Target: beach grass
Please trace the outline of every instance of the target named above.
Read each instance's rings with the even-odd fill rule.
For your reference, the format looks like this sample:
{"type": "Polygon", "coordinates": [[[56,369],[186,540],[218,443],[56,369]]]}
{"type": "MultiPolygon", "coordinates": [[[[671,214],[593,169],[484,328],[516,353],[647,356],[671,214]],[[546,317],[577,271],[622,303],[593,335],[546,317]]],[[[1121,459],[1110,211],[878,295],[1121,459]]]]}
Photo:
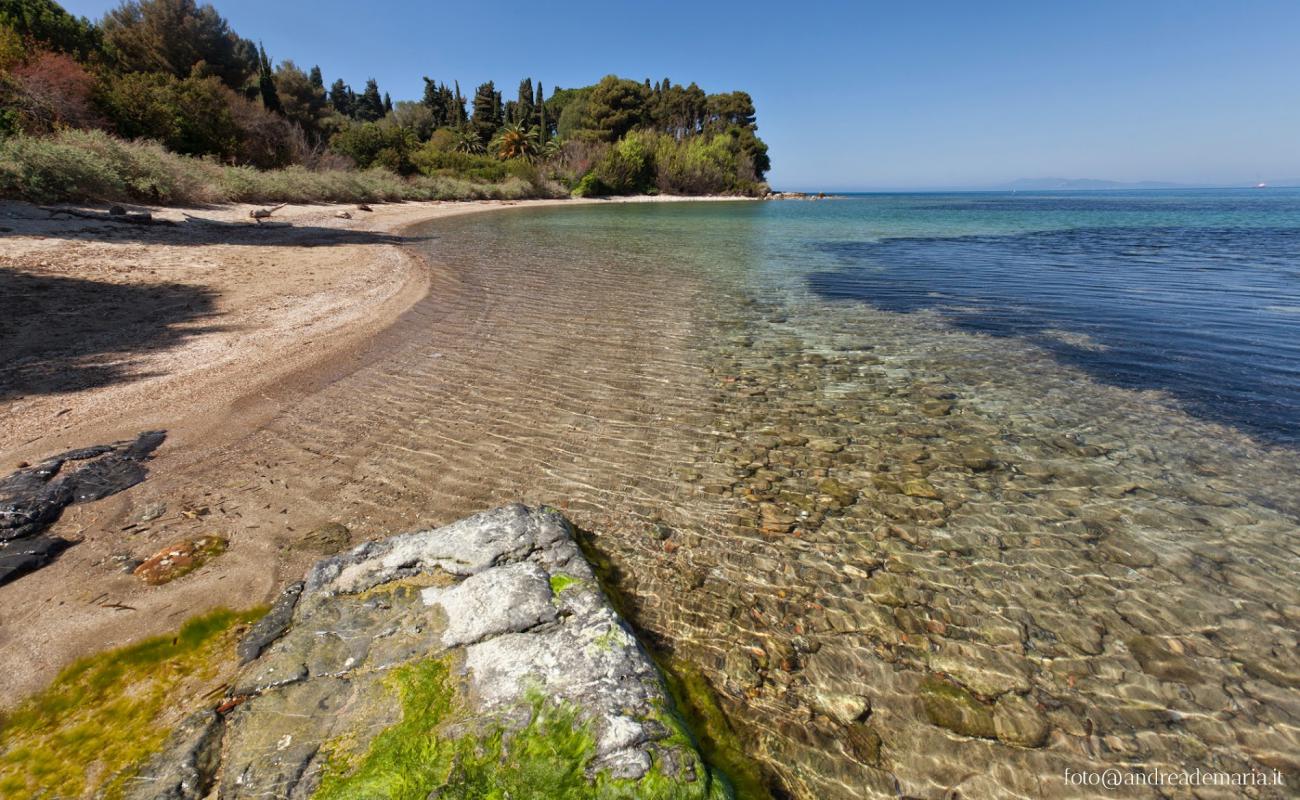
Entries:
{"type": "Polygon", "coordinates": [[[233,202],[385,202],[409,200],[448,200],[517,199],[563,195],[562,189],[511,174],[493,182],[449,175],[403,177],[379,167],[365,170],[312,169],[299,165],[269,170],[223,164],[209,158],[198,158],[175,153],[152,141],[126,141],[97,130],[68,130],[46,137],[14,136],[0,141],[0,196],[37,203],[94,201],[103,202],[131,202],[158,205],[196,205],[233,202]]]}

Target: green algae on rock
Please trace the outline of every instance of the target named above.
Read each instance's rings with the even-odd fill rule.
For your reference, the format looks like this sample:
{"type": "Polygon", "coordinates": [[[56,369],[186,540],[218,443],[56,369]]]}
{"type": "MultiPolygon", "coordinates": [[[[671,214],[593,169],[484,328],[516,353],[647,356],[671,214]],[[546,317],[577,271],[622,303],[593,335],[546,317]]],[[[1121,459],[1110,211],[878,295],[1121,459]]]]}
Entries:
{"type": "MultiPolygon", "coordinates": [[[[364,753],[346,753],[344,744],[326,745],[329,759],[314,800],[347,800],[358,797],[383,797],[389,800],[423,800],[428,797],[451,798],[544,798],[548,800],[638,798],[649,800],[718,800],[731,796],[725,782],[712,777],[683,784],[654,768],[638,780],[617,779],[603,772],[590,776],[585,768],[595,757],[597,741],[575,705],[550,705],[539,692],[532,696],[528,723],[515,731],[498,724],[454,736],[455,721],[464,711],[449,658],[430,658],[396,669],[385,682],[400,696],[402,720],[374,736],[364,753]]],[[[659,718],[684,737],[670,715],[659,718]]]]}
{"type": "Polygon", "coordinates": [[[234,665],[233,651],[239,631],[262,616],[263,608],[242,612],[218,610],[186,622],[176,634],[152,638],[136,644],[81,659],[63,670],[49,688],[23,703],[0,721],[0,797],[123,797],[143,762],[165,744],[169,727],[177,723],[176,716],[202,707],[204,695],[220,685],[234,665]]]}
{"type": "Polygon", "coordinates": [[[956,733],[966,736],[991,739],[996,738],[996,731],[992,709],[962,687],[936,676],[929,676],[920,683],[917,693],[925,715],[934,724],[956,733]]]}
{"type": "Polygon", "coordinates": [[[300,588],[294,585],[276,602],[276,613],[252,632],[240,655],[251,659],[231,683],[220,715],[188,719],[133,783],[132,798],[201,797],[214,790],[224,800],[259,797],[323,798],[530,797],[662,798],[711,800],[731,796],[730,785],[708,766],[680,720],[654,663],[609,603],[572,537],[572,529],[559,513],[514,505],[486,512],[445,527],[371,542],[315,565],[300,588]]]}

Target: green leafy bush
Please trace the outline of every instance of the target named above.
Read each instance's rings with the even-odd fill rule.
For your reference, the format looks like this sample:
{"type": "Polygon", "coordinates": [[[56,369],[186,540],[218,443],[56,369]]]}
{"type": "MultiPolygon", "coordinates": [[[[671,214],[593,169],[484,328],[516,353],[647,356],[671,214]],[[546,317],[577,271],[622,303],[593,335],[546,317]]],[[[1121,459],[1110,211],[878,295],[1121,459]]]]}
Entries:
{"type": "Polygon", "coordinates": [[[422,174],[430,176],[443,175],[456,175],[484,181],[499,181],[505,179],[509,173],[506,163],[488,155],[451,151],[442,148],[441,144],[436,145],[431,141],[411,156],[414,164],[422,174]]]}
{"type": "Polygon", "coordinates": [[[649,146],[651,135],[639,132],[630,132],[605,154],[594,170],[597,179],[614,194],[641,193],[652,187],[654,179],[654,154],[649,146]]]}
{"type": "Polygon", "coordinates": [[[111,199],[128,195],[128,189],[112,162],[96,152],[54,140],[15,136],[0,142],[0,194],[38,202],[47,202],[82,198],[111,199]]]}
{"type": "Polygon", "coordinates": [[[179,79],[165,73],[130,73],[106,79],[99,94],[99,105],[121,137],[130,139],[143,138],[157,140],[175,152],[191,155],[213,155],[232,158],[237,154],[240,135],[231,107],[232,94],[216,77],[179,79]]]}
{"type": "Polygon", "coordinates": [[[415,172],[417,168],[410,158],[417,145],[415,134],[409,130],[395,125],[378,122],[367,122],[350,125],[332,138],[330,146],[335,152],[348,156],[362,169],[378,166],[403,175],[415,172]]]}
{"type": "Polygon", "coordinates": [[[740,138],[729,134],[717,134],[712,136],[699,136],[678,140],[666,135],[659,136],[655,143],[656,184],[662,192],[675,194],[761,194],[767,189],[756,177],[752,163],[740,138]]]}

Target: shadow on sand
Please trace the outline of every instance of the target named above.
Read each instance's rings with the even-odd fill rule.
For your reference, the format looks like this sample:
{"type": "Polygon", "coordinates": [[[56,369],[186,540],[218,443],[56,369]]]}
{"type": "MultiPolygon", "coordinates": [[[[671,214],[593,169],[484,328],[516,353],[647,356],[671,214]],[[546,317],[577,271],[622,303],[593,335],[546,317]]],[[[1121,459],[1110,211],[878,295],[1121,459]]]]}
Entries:
{"type": "Polygon", "coordinates": [[[145,377],[133,369],[135,357],[176,346],[184,340],[220,328],[196,323],[215,317],[216,292],[203,287],[172,283],[126,285],[66,277],[35,275],[0,267],[0,400],[11,400],[24,395],[63,392],[96,387],[145,377]]]}
{"type": "Polygon", "coordinates": [[[175,245],[205,246],[218,243],[241,246],[300,246],[304,247],[384,244],[399,245],[425,241],[435,237],[403,235],[383,232],[316,226],[271,220],[259,224],[250,220],[230,222],[189,215],[182,221],[156,220],[151,224],[127,224],[106,214],[73,218],[56,211],[49,218],[63,224],[41,231],[42,236],[57,238],[83,239],[90,235],[110,240],[137,241],[175,245]],[[67,225],[68,222],[85,222],[79,225],[67,225]]]}

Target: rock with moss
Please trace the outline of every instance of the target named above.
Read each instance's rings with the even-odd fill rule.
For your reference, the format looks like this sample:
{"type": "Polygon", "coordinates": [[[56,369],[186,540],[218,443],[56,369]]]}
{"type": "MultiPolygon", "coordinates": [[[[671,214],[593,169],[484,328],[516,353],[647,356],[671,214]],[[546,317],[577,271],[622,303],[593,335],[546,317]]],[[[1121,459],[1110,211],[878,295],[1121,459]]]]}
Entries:
{"type": "Polygon", "coordinates": [[[513,505],[480,514],[448,526],[371,542],[316,564],[300,589],[288,591],[239,652],[252,659],[241,669],[223,706],[220,760],[196,775],[194,745],[177,736],[147,770],[161,780],[137,785],[173,797],[181,774],[185,785],[212,786],[220,798],[442,798],[494,796],[697,798],[727,797],[727,784],[706,765],[685,731],[653,662],[607,600],[563,517],[556,512],[513,505]]]}
{"type": "Polygon", "coordinates": [[[919,686],[917,692],[921,707],[926,717],[932,724],[964,736],[993,739],[997,734],[992,709],[962,687],[935,675],[925,677],[919,686]]]}

